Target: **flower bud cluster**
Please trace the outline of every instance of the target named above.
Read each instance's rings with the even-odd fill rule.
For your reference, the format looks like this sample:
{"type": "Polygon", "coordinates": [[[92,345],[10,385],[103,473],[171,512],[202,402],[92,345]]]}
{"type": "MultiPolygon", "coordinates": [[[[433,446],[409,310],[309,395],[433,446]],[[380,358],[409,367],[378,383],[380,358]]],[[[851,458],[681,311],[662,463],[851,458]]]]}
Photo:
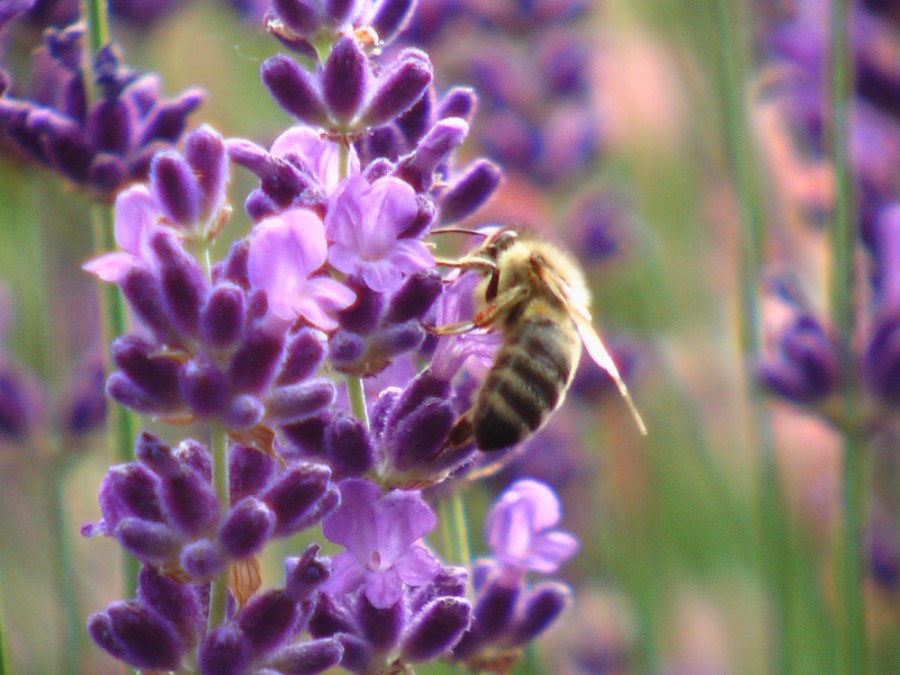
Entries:
{"type": "Polygon", "coordinates": [[[314,610],[317,590],[330,574],[330,560],[317,556],[318,547],[312,544],[300,558],[288,559],[285,586],[259,594],[241,607],[232,607],[227,621],[212,630],[207,629],[209,602],[208,587],[182,583],[152,567],[144,567],[140,574],[137,599],[112,604],[104,611],[92,615],[88,621],[88,630],[99,646],[131,666],[143,670],[177,671],[194,661],[203,675],[258,673],[279,673],[287,675],[310,675],[328,670],[342,660],[343,646],[334,638],[302,639],[314,610]]]}
{"type": "Polygon", "coordinates": [[[119,49],[111,44],[99,49],[93,64],[93,83],[86,79],[82,66],[84,27],[76,25],[63,29],[47,29],[44,47],[35,53],[32,85],[34,100],[13,97],[10,76],[0,76],[0,105],[0,130],[26,158],[44,165],[73,183],[88,190],[102,200],[111,200],[119,189],[131,182],[146,178],[153,154],[176,143],[184,132],[188,116],[204,101],[204,95],[199,89],[188,90],[169,102],[161,98],[161,79],[155,74],[141,74],[126,67],[119,49]],[[94,85],[101,94],[90,105],[88,92],[94,85]]]}
{"type": "Polygon", "coordinates": [[[205,583],[224,573],[231,562],[247,559],[259,553],[270,539],[286,537],[313,526],[338,504],[338,493],[330,481],[331,471],[326,465],[298,462],[286,464],[249,447],[234,444],[228,454],[231,504],[223,505],[212,483],[212,458],[207,447],[189,438],[173,449],[147,431],[141,433],[135,447],[136,461],[111,468],[100,489],[101,522],[83,529],[86,536],[104,535],[116,538],[122,546],[144,564],[161,569],[171,576],[196,584],[205,583]]]}

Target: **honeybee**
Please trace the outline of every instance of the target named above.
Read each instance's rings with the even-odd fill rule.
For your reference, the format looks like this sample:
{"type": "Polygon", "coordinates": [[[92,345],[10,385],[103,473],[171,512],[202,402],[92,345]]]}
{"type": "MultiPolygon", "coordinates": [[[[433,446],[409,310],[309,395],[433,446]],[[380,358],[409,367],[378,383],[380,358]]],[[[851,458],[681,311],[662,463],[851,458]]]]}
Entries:
{"type": "Polygon", "coordinates": [[[476,290],[476,299],[484,304],[471,321],[448,324],[434,329],[441,335],[461,334],[475,329],[498,330],[503,337],[495,359],[477,393],[472,407],[458,419],[450,433],[448,445],[457,446],[473,441],[484,452],[498,451],[516,445],[540,429],[564,399],[572,380],[584,346],[591,359],[611,376],[642,433],[646,435],[646,429],[615,364],[592,324],[588,286],[578,264],[565,250],[528,233],[505,227],[487,236],[482,244],[451,265],[464,271],[473,270],[485,275],[476,290]]]}

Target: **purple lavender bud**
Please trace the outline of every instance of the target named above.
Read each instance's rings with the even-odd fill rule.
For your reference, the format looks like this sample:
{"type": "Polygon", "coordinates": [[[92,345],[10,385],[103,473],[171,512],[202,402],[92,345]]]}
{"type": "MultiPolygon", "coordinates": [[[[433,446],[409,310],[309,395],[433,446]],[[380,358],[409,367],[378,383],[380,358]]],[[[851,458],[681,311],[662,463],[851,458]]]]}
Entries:
{"type": "Polygon", "coordinates": [[[275,383],[280,386],[294,384],[306,379],[316,371],[325,359],[327,346],[326,337],[322,332],[307,327],[303,327],[289,337],[285,352],[285,356],[275,383]]]}
{"type": "Polygon", "coordinates": [[[404,604],[401,600],[386,608],[380,609],[372,605],[365,593],[359,595],[356,617],[361,633],[368,643],[377,651],[387,651],[397,645],[405,624],[404,604]]]}
{"type": "Polygon", "coordinates": [[[359,112],[368,90],[369,67],[367,57],[357,39],[353,35],[341,37],[332,48],[322,75],[322,86],[325,102],[333,119],[342,124],[347,124],[353,120],[359,112]]]}
{"type": "Polygon", "coordinates": [[[295,558],[289,558],[285,559],[286,580],[285,585],[285,593],[298,602],[311,598],[314,592],[330,577],[332,570],[331,558],[320,558],[318,555],[320,548],[317,544],[309,544],[301,557],[295,558]]]}
{"type": "Polygon", "coordinates": [[[432,67],[426,53],[410,49],[402,53],[395,64],[381,78],[362,115],[360,125],[371,127],[380,126],[387,123],[411,107],[421,96],[432,79],[432,67]]]}
{"type": "Polygon", "coordinates": [[[317,596],[317,603],[308,627],[311,635],[318,638],[331,636],[340,633],[347,634],[355,631],[356,622],[346,609],[337,605],[329,595],[322,593],[317,596]]]}
{"type": "Polygon", "coordinates": [[[188,646],[196,645],[205,631],[205,615],[194,586],[180,583],[150,566],[145,566],[140,570],[138,586],[138,598],[143,603],[175,626],[184,644],[188,646]]]}
{"type": "Polygon", "coordinates": [[[335,398],[335,389],[333,381],[329,379],[317,379],[283,387],[275,388],[267,400],[267,416],[276,423],[289,423],[299,421],[315,414],[331,404],[335,398]]]}
{"type": "Polygon", "coordinates": [[[281,590],[271,590],[251,599],[237,616],[237,622],[241,629],[252,653],[257,657],[264,655],[284,641],[290,634],[298,619],[297,604],[281,590]]]}
{"type": "Polygon", "coordinates": [[[514,613],[521,588],[517,585],[511,585],[495,578],[480,593],[474,611],[474,620],[478,627],[478,633],[480,638],[486,641],[492,640],[506,631],[510,624],[514,613]]]}
{"type": "Polygon", "coordinates": [[[301,36],[308,36],[314,34],[319,28],[319,20],[317,10],[317,3],[310,0],[272,0],[272,10],[274,14],[291,32],[301,36]]]}
{"type": "Polygon", "coordinates": [[[229,561],[227,555],[218,544],[205,538],[187,545],[182,549],[179,561],[182,569],[186,572],[195,583],[206,583],[222,575],[226,570],[229,561]]]}
{"type": "Polygon", "coordinates": [[[864,369],[867,385],[880,399],[891,405],[896,405],[900,400],[900,357],[900,321],[895,313],[887,312],[877,317],[872,328],[872,336],[864,356],[864,369]]]}
{"type": "MultiPolygon", "coordinates": [[[[218,283],[228,281],[242,288],[249,288],[248,268],[249,242],[246,238],[232,244],[226,258],[214,268],[214,277],[218,283]],[[216,278],[216,271],[220,276],[216,278]]],[[[248,307],[248,314],[253,316],[248,307]]],[[[264,311],[260,316],[265,315],[264,311]]]]}
{"type": "Polygon", "coordinates": [[[238,287],[227,282],[218,285],[213,289],[201,310],[199,327],[201,339],[207,344],[214,348],[223,349],[230,347],[238,340],[242,332],[245,318],[244,292],[238,287]]]}
{"type": "MultiPolygon", "coordinates": [[[[135,601],[113,603],[107,609],[105,614],[108,618],[108,622],[89,619],[89,629],[94,636],[104,628],[108,629],[118,654],[114,654],[133,667],[141,669],[170,671],[179,669],[184,653],[184,647],[173,626],[158,615],[135,601]]],[[[97,642],[104,647],[103,642],[97,642]]]]}
{"type": "Polygon", "coordinates": [[[282,354],[283,338],[264,329],[256,327],[249,332],[240,347],[232,358],[228,373],[228,380],[234,390],[257,393],[263,390],[271,381],[282,354]]]}
{"type": "Polygon", "coordinates": [[[247,497],[234,505],[219,530],[218,539],[232,558],[241,559],[254,555],[260,551],[271,536],[275,523],[275,516],[266,504],[253,497],[247,497]]]}
{"type": "Polygon", "coordinates": [[[418,238],[422,237],[435,221],[437,210],[435,205],[431,198],[421,194],[417,194],[416,198],[418,210],[416,215],[410,225],[399,235],[403,238],[418,238]]]}
{"type": "Polygon", "coordinates": [[[120,403],[139,412],[159,414],[177,407],[179,403],[177,372],[177,363],[165,356],[161,356],[140,364],[128,364],[141,380],[126,372],[113,373],[108,380],[106,390],[109,396],[120,403]]]}
{"type": "Polygon", "coordinates": [[[391,430],[395,429],[402,419],[408,416],[429,399],[450,400],[450,384],[444,380],[436,377],[427,369],[419,374],[404,390],[386,422],[386,429],[391,430]]]}
{"type": "Polygon", "coordinates": [[[350,368],[362,357],[366,350],[366,345],[364,340],[357,334],[342,330],[338,330],[331,337],[329,341],[329,359],[336,368],[350,368]]]}
{"type": "Polygon", "coordinates": [[[141,145],[148,145],[155,140],[165,141],[175,143],[185,130],[187,117],[195,111],[205,100],[205,93],[198,89],[193,89],[185,92],[172,101],[157,104],[148,118],[141,139],[141,145]]]}
{"type": "Polygon", "coordinates": [[[477,108],[478,99],[475,90],[469,87],[454,87],[445,93],[437,109],[437,119],[443,119],[451,117],[458,117],[470,124],[477,108]]]}
{"type": "Polygon", "coordinates": [[[415,319],[420,319],[433,304],[442,291],[442,281],[439,273],[433,269],[428,269],[410,276],[393,296],[390,301],[385,318],[388,323],[401,323],[415,319]]]}
{"type": "Polygon", "coordinates": [[[265,407],[261,401],[251,395],[238,395],[232,399],[228,408],[222,416],[222,421],[226,427],[235,431],[247,430],[255,426],[261,422],[265,414],[265,407]]]}
{"type": "MultiPolygon", "coordinates": [[[[281,431],[286,440],[300,453],[296,456],[307,458],[325,458],[325,435],[327,427],[330,423],[331,417],[327,412],[308,419],[282,427],[281,431]]],[[[290,448],[285,448],[284,452],[288,452],[290,448]]]]}
{"type": "Polygon", "coordinates": [[[98,102],[91,111],[88,120],[88,133],[94,141],[95,149],[115,154],[124,154],[130,150],[134,126],[137,122],[135,111],[120,100],[107,100],[98,102]]]}
{"type": "Polygon", "coordinates": [[[177,473],[180,465],[173,455],[172,448],[158,436],[146,430],[142,430],[135,442],[135,456],[142,465],[148,468],[158,475],[173,475],[177,473]]]}
{"type": "Polygon", "coordinates": [[[324,0],[323,4],[324,13],[327,23],[330,27],[337,27],[346,22],[351,21],[359,14],[360,8],[360,0],[324,0]]]}
{"type": "Polygon", "coordinates": [[[112,623],[108,614],[104,612],[98,612],[88,616],[87,629],[89,634],[96,644],[117,659],[122,660],[125,654],[124,648],[118,641],[113,631],[112,623]]]}
{"type": "MultiPolygon", "coordinates": [[[[74,377],[71,388],[66,397],[63,412],[63,422],[65,432],[76,437],[88,434],[102,426],[106,415],[105,376],[102,363],[97,361],[92,363],[86,368],[79,368],[74,377]]],[[[0,429],[3,428],[3,414],[0,410],[0,429]]],[[[3,382],[0,380],[0,397],[2,397],[3,382]]]]}
{"type": "MultiPolygon", "coordinates": [[[[79,183],[84,183],[89,175],[89,169],[93,154],[93,149],[81,130],[75,125],[61,119],[44,118],[38,126],[39,131],[45,135],[45,146],[49,162],[55,169],[74,182],[79,183]]],[[[37,119],[37,115],[32,115],[33,119],[37,119]]]]}
{"type": "Polygon", "coordinates": [[[434,109],[436,105],[436,94],[433,87],[429,86],[421,97],[405,112],[395,120],[395,125],[402,133],[408,147],[414,147],[432,127],[434,123],[434,109]]]}
{"type": "Polygon", "coordinates": [[[299,120],[313,126],[328,127],[328,117],[326,105],[316,79],[290,58],[279,54],[270,58],[263,63],[261,71],[261,78],[273,97],[280,106],[299,120]]]}
{"type": "Polygon", "coordinates": [[[545,582],[535,587],[531,592],[526,600],[522,614],[517,620],[509,640],[513,646],[523,645],[533,640],[547,629],[571,603],[571,591],[566,585],[554,582],[545,582]]]}
{"type": "Polygon", "coordinates": [[[339,633],[335,638],[341,646],[343,651],[340,665],[346,670],[353,673],[366,673],[370,668],[373,657],[371,646],[364,640],[349,633],[339,633]]]}
{"type": "Polygon", "coordinates": [[[337,479],[362,476],[373,466],[375,458],[374,448],[364,425],[356,418],[344,412],[337,414],[327,429],[325,439],[326,455],[337,479]]]}
{"type": "Polygon", "coordinates": [[[141,561],[150,564],[164,564],[174,559],[181,549],[182,537],[167,525],[129,517],[121,520],[115,529],[114,536],[125,549],[141,561]]]}
{"type": "Polygon", "coordinates": [[[125,164],[120,157],[101,153],[96,155],[91,165],[88,177],[88,183],[97,191],[104,194],[110,194],[116,192],[128,179],[129,171],[125,164]]]}
{"type": "Polygon", "coordinates": [[[418,320],[413,320],[408,322],[387,327],[373,336],[369,346],[370,353],[384,360],[389,360],[400,354],[417,349],[423,342],[426,335],[426,331],[418,320]]]}
{"type": "Polygon", "coordinates": [[[248,446],[236,445],[231,448],[229,455],[229,475],[231,500],[236,504],[245,498],[256,494],[266,485],[275,473],[277,461],[274,457],[248,446]]]}
{"type": "Polygon", "coordinates": [[[384,433],[389,419],[392,419],[394,410],[395,410],[402,394],[402,390],[396,387],[388,387],[380,392],[374,404],[370,413],[370,432],[374,438],[380,438],[384,433]]]}
{"type": "Polygon", "coordinates": [[[234,625],[227,623],[212,630],[202,644],[199,651],[199,667],[201,675],[244,675],[250,666],[252,658],[250,648],[241,631],[234,625]]]}
{"type": "Polygon", "coordinates": [[[194,227],[199,219],[200,211],[200,186],[192,167],[178,152],[168,151],[156,155],[151,163],[150,173],[151,189],[154,196],[160,205],[165,216],[174,224],[186,229],[194,227]]]}
{"type": "Polygon", "coordinates": [[[409,23],[414,13],[418,0],[382,0],[377,9],[371,21],[371,26],[376,32],[382,44],[390,43],[409,23]]]}
{"type": "Polygon", "coordinates": [[[258,222],[266,218],[277,215],[280,210],[278,205],[275,200],[259,187],[250,192],[245,202],[244,206],[248,214],[254,222],[258,222]]]}
{"type": "Polygon", "coordinates": [[[144,520],[161,522],[164,518],[157,494],[157,479],[142,465],[133,462],[110,468],[101,486],[99,493],[99,500],[102,514],[107,524],[114,526],[125,517],[131,516],[144,520]]]}
{"type": "MultiPolygon", "coordinates": [[[[395,167],[392,161],[385,157],[377,157],[369,163],[364,170],[363,175],[370,184],[378,179],[386,177],[392,174],[395,167]]],[[[370,135],[370,139],[375,139],[384,130],[390,130],[393,128],[389,126],[374,130],[370,135]]],[[[394,140],[398,138],[398,132],[391,131],[391,136],[394,140]]],[[[392,152],[394,150],[385,150],[386,155],[392,152]]],[[[402,232],[400,236],[406,236],[402,232]]]]}
{"type": "Polygon", "coordinates": [[[462,598],[444,597],[433,601],[415,616],[404,637],[401,653],[403,661],[410,663],[429,661],[450,650],[460,639],[469,626],[471,619],[471,607],[468,601],[462,598]]]}
{"type": "Polygon", "coordinates": [[[327,494],[331,472],[329,468],[321,464],[299,463],[284,471],[273,484],[260,494],[259,498],[268,505],[278,518],[274,536],[285,536],[299,530],[297,523],[304,524],[309,514],[315,512],[319,502],[327,494]]]}
{"type": "Polygon", "coordinates": [[[162,289],[154,272],[143,265],[137,265],[126,273],[120,284],[124,296],[138,319],[151,330],[159,339],[168,341],[174,332],[165,308],[162,289]]]}
{"type": "Polygon", "coordinates": [[[41,391],[36,380],[22,372],[9,368],[0,372],[0,434],[16,440],[24,439],[30,433],[40,426],[43,404],[41,391]]]}
{"type": "Polygon", "coordinates": [[[220,518],[220,505],[217,495],[207,480],[196,471],[184,467],[181,471],[174,475],[165,477],[162,481],[160,495],[167,518],[171,524],[188,538],[204,535],[216,527],[220,518]]]}
{"type": "Polygon", "coordinates": [[[226,191],[229,179],[229,167],[224,138],[209,125],[204,125],[187,136],[185,143],[185,158],[193,171],[200,188],[200,216],[207,220],[222,207],[226,198],[226,191]]]}
{"type": "Polygon", "coordinates": [[[809,404],[822,401],[834,392],[840,377],[840,370],[835,348],[820,323],[812,315],[804,314],[796,318],[785,330],[779,339],[778,346],[779,352],[776,358],[761,364],[758,369],[758,376],[765,387],[776,395],[799,404],[809,404]]]}
{"type": "Polygon", "coordinates": [[[468,573],[464,567],[443,567],[429,583],[419,588],[411,598],[409,604],[410,611],[414,614],[418,613],[427,605],[437,599],[444,597],[452,597],[465,599],[468,573]]]}
{"type": "Polygon", "coordinates": [[[183,399],[198,417],[208,417],[223,414],[229,402],[228,384],[224,374],[204,351],[183,365],[179,375],[180,389],[183,399]]]}
{"type": "Polygon", "coordinates": [[[286,675],[314,675],[336,666],[340,663],[343,655],[343,648],[339,641],[333,638],[324,638],[290,645],[279,650],[268,662],[277,672],[286,675]]]}
{"type": "Polygon", "coordinates": [[[449,118],[436,123],[418,145],[410,157],[402,161],[397,170],[397,175],[412,185],[417,192],[427,191],[432,186],[434,173],[440,165],[444,164],[454,149],[462,143],[468,132],[468,123],[458,118],[449,118]]]}
{"type": "Polygon", "coordinates": [[[355,292],[357,299],[351,306],[338,312],[337,316],[342,328],[363,335],[367,335],[376,329],[384,307],[384,294],[374,291],[357,278],[349,278],[348,283],[349,287],[355,292]]]}
{"type": "Polygon", "coordinates": [[[189,438],[180,442],[178,446],[173,450],[173,455],[180,464],[193,470],[210,484],[212,481],[212,456],[203,444],[194,439],[189,438]]]}
{"type": "Polygon", "coordinates": [[[500,168],[490,160],[480,159],[471,164],[465,174],[456,181],[441,197],[440,202],[441,218],[443,222],[448,223],[459,221],[469,216],[482,206],[494,193],[503,181],[503,174],[500,168]]]}
{"type": "Polygon", "coordinates": [[[159,231],[152,237],[151,246],[159,261],[164,295],[171,322],[190,336],[198,334],[200,309],[208,293],[209,285],[206,277],[199,263],[185,251],[171,233],[159,231]]]}

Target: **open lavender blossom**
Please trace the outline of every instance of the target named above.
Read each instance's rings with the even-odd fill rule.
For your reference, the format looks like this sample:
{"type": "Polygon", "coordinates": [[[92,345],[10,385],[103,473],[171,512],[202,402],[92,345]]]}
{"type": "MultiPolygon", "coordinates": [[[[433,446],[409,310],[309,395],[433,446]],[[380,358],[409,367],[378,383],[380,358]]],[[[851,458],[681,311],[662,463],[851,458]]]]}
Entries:
{"type": "Polygon", "coordinates": [[[323,530],[327,538],[346,547],[346,551],[334,558],[332,575],[325,585],[310,629],[316,637],[336,636],[344,646],[343,667],[352,672],[375,672],[394,661],[412,663],[431,659],[449,650],[460,639],[470,622],[470,605],[464,597],[465,573],[457,568],[445,568],[419,540],[434,528],[438,520],[417,491],[394,490],[383,495],[377,486],[365,480],[350,479],[340,482],[342,505],[325,520],[323,530]]]}
{"type": "Polygon", "coordinates": [[[535,480],[520,480],[507,489],[494,504],[486,522],[486,539],[495,556],[476,563],[473,573],[475,596],[472,626],[454,650],[453,658],[477,668],[477,663],[490,662],[496,656],[513,654],[546,630],[571,603],[571,591],[566,585],[556,582],[542,582],[530,587],[526,581],[526,573],[532,571],[542,574],[553,573],[578,550],[579,543],[571,534],[555,529],[561,517],[560,504],[551,488],[535,480]]]}

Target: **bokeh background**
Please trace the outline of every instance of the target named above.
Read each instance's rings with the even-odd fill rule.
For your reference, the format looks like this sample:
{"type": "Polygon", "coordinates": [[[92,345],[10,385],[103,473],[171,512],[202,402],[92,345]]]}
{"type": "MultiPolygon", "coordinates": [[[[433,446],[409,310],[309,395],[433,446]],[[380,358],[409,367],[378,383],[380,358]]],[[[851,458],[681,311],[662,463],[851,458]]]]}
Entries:
{"type": "MultiPolygon", "coordinates": [[[[575,592],[575,606],[526,658],[517,673],[610,674],[840,673],[834,566],[841,504],[841,438],[818,415],[776,399],[760,400],[755,375],[771,340],[792,310],[781,287],[788,278],[813,309],[825,310],[829,259],[827,230],[834,199],[834,175],[808,112],[821,102],[803,89],[817,38],[827,39],[828,3],[811,0],[534,0],[420,0],[419,17],[403,39],[430,51],[439,91],[457,83],[474,86],[482,99],[464,154],[493,157],[508,171],[501,194],[472,223],[521,221],[566,244],[580,259],[595,291],[595,317],[624,372],[651,433],[642,439],[604,374],[584,363],[565,405],[513,465],[467,490],[475,552],[489,501],[517,475],[530,475],[553,485],[565,506],[562,526],[580,536],[583,551],[562,570],[575,592]],[[759,266],[742,267],[741,200],[735,184],[734,143],[744,149],[753,187],[759,266]],[[746,349],[746,326],[761,336],[761,353],[746,349]],[[759,316],[746,317],[746,293],[761,299],[759,316]],[[766,475],[776,477],[779,499],[766,489],[766,475]]],[[[79,192],[0,146],[0,275],[5,285],[0,389],[32,392],[15,420],[27,414],[27,429],[5,433],[0,441],[0,583],[12,673],[123,672],[107,656],[65,628],[66,582],[84,617],[120,597],[120,554],[114,541],[81,539],[78,528],[100,516],[95,494],[109,461],[105,432],[67,434],[67,417],[81,387],[95,385],[100,348],[96,285],[79,268],[93,253],[88,201],[79,192]],[[77,572],[63,577],[56,562],[68,546],[77,572]]],[[[171,1],[154,21],[114,21],[113,30],[133,68],[160,72],[168,96],[199,84],[210,96],[191,121],[266,145],[291,122],[258,82],[259,64],[279,49],[249,8],[217,0],[171,1]]],[[[868,448],[869,492],[865,525],[865,597],[872,673],[900,673],[900,479],[895,437],[887,432],[868,448]]],[[[900,123],[900,10],[895,2],[852,3],[871,23],[859,61],[885,76],[866,100],[885,117],[888,132],[871,148],[896,182],[900,123]]],[[[26,18],[7,35],[6,65],[26,87],[29,49],[39,42],[38,21],[26,18]]],[[[268,551],[264,583],[280,580],[279,555],[301,550],[302,542],[287,542],[268,551]]],[[[237,201],[253,186],[248,174],[235,169],[232,194],[237,201]]],[[[236,202],[236,232],[250,224],[236,202]]]]}

